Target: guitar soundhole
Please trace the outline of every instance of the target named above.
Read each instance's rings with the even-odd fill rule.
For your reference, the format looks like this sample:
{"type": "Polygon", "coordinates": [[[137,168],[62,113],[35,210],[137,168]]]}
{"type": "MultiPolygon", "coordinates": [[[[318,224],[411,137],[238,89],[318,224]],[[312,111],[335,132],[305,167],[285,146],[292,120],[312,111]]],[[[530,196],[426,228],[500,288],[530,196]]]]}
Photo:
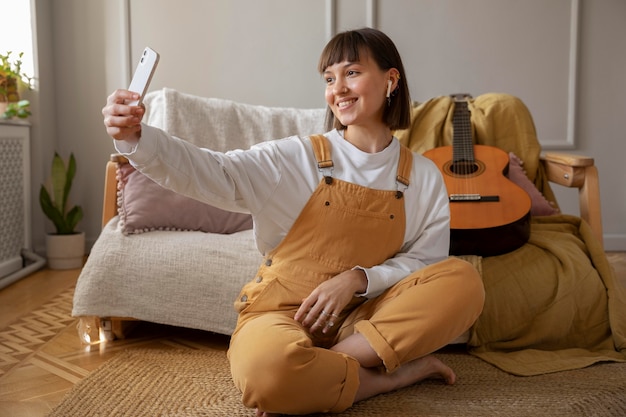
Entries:
{"type": "Polygon", "coordinates": [[[443,169],[446,174],[456,177],[469,177],[478,176],[482,174],[485,170],[485,165],[480,161],[459,161],[455,162],[449,161],[444,165],[443,169]]]}

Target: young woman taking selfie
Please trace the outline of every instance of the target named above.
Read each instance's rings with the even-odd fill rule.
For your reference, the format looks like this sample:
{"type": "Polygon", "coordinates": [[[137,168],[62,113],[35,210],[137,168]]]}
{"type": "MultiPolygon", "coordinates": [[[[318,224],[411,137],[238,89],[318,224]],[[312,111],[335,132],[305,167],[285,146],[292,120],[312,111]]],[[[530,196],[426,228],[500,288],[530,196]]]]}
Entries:
{"type": "Polygon", "coordinates": [[[246,406],[256,409],[257,416],[322,412],[342,412],[356,402],[430,378],[440,378],[453,385],[456,373],[430,353],[452,342],[473,324],[483,308],[484,292],[480,276],[469,263],[449,256],[449,216],[448,197],[440,172],[432,162],[401,145],[392,132],[409,126],[411,102],[403,64],[394,44],[383,32],[368,28],[338,33],[325,47],[319,61],[319,71],[325,83],[325,98],[328,106],[327,133],[305,137],[295,136],[263,142],[261,137],[253,148],[222,153],[197,147],[141,122],[145,109],[124,104],[139,97],[126,89],[113,92],[103,110],[104,124],[118,151],[127,156],[136,168],[167,188],[221,208],[249,212],[253,215],[256,244],[265,258],[257,273],[243,289],[234,304],[240,315],[228,351],[232,376],[246,406]]]}

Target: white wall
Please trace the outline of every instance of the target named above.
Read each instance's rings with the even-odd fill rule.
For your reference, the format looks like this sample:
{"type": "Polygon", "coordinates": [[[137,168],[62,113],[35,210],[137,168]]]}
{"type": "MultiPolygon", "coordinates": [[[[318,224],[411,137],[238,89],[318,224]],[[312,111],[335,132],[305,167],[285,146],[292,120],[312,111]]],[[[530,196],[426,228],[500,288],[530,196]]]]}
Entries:
{"type": "MultiPolygon", "coordinates": [[[[540,138],[546,146],[568,147],[567,151],[593,156],[600,170],[605,245],[608,250],[626,250],[626,175],[620,168],[626,145],[620,123],[626,112],[626,106],[620,96],[626,91],[626,57],[623,53],[626,41],[626,2],[619,0],[527,0],[474,0],[470,3],[457,0],[333,0],[180,0],[173,2],[166,0],[37,0],[41,81],[52,81],[54,86],[42,86],[38,118],[34,118],[33,166],[48,166],[55,148],[65,155],[72,151],[77,155],[79,173],[73,198],[84,207],[87,216],[81,225],[92,243],[99,233],[104,165],[113,149],[102,125],[101,108],[112,89],[126,86],[137,56],[146,44],[161,52],[161,62],[153,83],[153,89],[165,86],[196,94],[274,106],[323,107],[323,85],[316,71],[318,56],[332,31],[374,25],[391,35],[403,55],[414,100],[422,101],[432,96],[462,91],[477,95],[490,91],[510,92],[523,98],[535,116],[540,138]],[[579,4],[579,21],[573,20],[572,5],[579,4]],[[572,20],[578,41],[572,44],[572,20]]],[[[41,252],[46,223],[38,206],[33,209],[33,243],[41,252]]],[[[564,210],[577,214],[575,196],[556,190],[564,210]]],[[[46,173],[34,167],[33,184],[41,182],[46,173]]]]}
{"type": "Polygon", "coordinates": [[[153,79],[152,90],[167,86],[191,93],[271,106],[301,106],[322,107],[324,103],[321,91],[322,82],[316,70],[318,56],[326,42],[324,18],[325,10],[324,2],[317,0],[300,1],[284,0],[209,0],[184,0],[186,12],[179,12],[180,6],[168,0],[130,0],[130,40],[133,68],[145,46],[150,46],[161,54],[160,65],[153,79]]]}
{"type": "Polygon", "coordinates": [[[38,193],[39,187],[48,177],[53,154],[57,151],[66,158],[72,151],[76,157],[78,170],[71,197],[73,202],[82,206],[86,216],[78,227],[85,231],[90,246],[99,234],[103,190],[104,166],[112,150],[103,127],[101,109],[105,102],[108,90],[105,84],[106,74],[104,47],[111,37],[107,32],[108,28],[104,19],[107,11],[105,1],[45,0],[34,0],[37,23],[38,62],[36,72],[40,89],[36,97],[31,120],[33,124],[31,153],[32,167],[33,235],[32,240],[35,251],[44,253],[45,232],[53,231],[52,224],[44,217],[39,206],[38,193]]]}

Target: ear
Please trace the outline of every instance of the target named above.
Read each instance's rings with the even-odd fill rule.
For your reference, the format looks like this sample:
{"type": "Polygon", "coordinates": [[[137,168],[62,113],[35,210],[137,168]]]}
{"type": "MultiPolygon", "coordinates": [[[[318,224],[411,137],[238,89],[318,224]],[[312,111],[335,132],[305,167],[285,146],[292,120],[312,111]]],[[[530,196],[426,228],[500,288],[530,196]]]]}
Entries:
{"type": "Polygon", "coordinates": [[[400,75],[399,71],[395,68],[391,68],[388,72],[389,81],[388,82],[388,90],[389,94],[388,95],[398,87],[398,84],[400,79],[400,75]]]}

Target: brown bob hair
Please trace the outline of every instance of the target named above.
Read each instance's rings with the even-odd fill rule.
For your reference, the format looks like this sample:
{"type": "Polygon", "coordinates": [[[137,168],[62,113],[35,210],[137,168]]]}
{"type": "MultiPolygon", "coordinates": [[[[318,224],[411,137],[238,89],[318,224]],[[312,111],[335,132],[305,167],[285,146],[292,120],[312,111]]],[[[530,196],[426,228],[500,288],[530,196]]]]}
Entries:
{"type": "MultiPolygon", "coordinates": [[[[390,105],[385,107],[383,120],[391,130],[404,129],[408,128],[410,124],[410,117],[411,101],[405,73],[400,55],[392,40],[381,31],[371,28],[364,28],[342,32],[334,36],[325,47],[321,54],[318,65],[318,70],[321,75],[330,66],[344,61],[353,62],[359,61],[361,53],[368,53],[377,64],[381,70],[385,71],[394,68],[398,70],[400,75],[397,87],[392,94],[390,105]]],[[[326,129],[330,130],[334,128],[341,129],[347,128],[338,121],[328,106],[326,116],[326,129]]]]}

